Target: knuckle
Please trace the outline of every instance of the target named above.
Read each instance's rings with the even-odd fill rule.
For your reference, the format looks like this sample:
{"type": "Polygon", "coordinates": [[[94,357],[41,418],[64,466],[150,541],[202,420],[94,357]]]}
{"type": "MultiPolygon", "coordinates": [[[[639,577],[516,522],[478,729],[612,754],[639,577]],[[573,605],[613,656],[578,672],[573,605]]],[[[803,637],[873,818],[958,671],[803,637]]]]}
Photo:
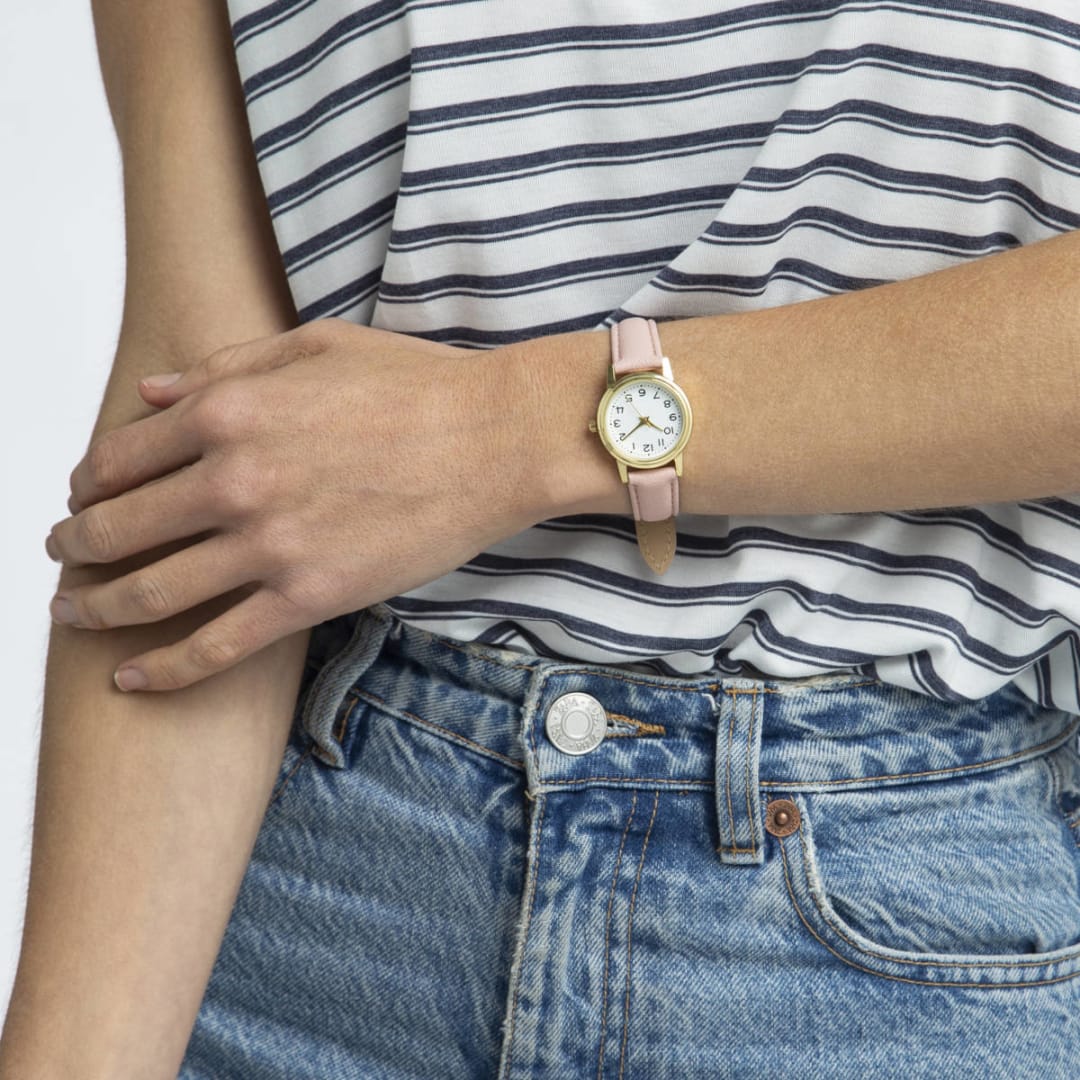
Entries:
{"type": "Polygon", "coordinates": [[[156,620],[171,614],[172,610],[170,599],[159,581],[149,575],[141,574],[134,577],[129,586],[129,601],[134,610],[152,620],[156,620]]]}
{"type": "Polygon", "coordinates": [[[235,359],[238,349],[237,345],[233,344],[220,347],[208,355],[202,362],[206,374],[212,379],[221,378],[231,373],[235,366],[235,359]]]}
{"type": "Polygon", "coordinates": [[[189,418],[199,432],[205,437],[218,440],[238,433],[246,429],[252,417],[251,402],[239,380],[216,383],[202,389],[190,407],[189,418]]]}
{"type": "Polygon", "coordinates": [[[209,481],[211,496],[217,508],[231,515],[240,516],[252,513],[262,505],[263,489],[263,478],[259,469],[242,455],[232,455],[228,461],[220,463],[211,475],[209,481]]]}
{"type": "Polygon", "coordinates": [[[117,456],[114,441],[108,433],[98,438],[90,448],[86,457],[87,472],[92,483],[99,488],[110,488],[116,479],[117,467],[117,456]]]}
{"type": "Polygon", "coordinates": [[[83,627],[91,629],[108,629],[107,625],[97,609],[96,605],[91,598],[83,595],[78,598],[76,606],[78,621],[83,627]]]}
{"type": "Polygon", "coordinates": [[[287,574],[273,589],[282,608],[291,615],[299,615],[324,610],[334,594],[319,576],[310,572],[295,572],[287,574]]]}
{"type": "Polygon", "coordinates": [[[303,536],[288,516],[279,514],[265,518],[251,531],[250,540],[253,551],[257,552],[257,565],[268,568],[277,568],[289,574],[295,571],[311,556],[310,542],[305,543],[303,536]]]}
{"type": "Polygon", "coordinates": [[[322,319],[298,326],[282,340],[280,362],[286,364],[321,354],[333,347],[339,335],[339,329],[328,324],[334,320],[322,319]]]}
{"type": "Polygon", "coordinates": [[[91,506],[77,518],[79,531],[78,539],[82,547],[93,560],[101,562],[111,561],[114,553],[113,541],[104,511],[91,506]]]}
{"type": "Polygon", "coordinates": [[[204,671],[216,671],[230,666],[240,659],[243,653],[239,642],[225,635],[218,629],[198,633],[191,641],[189,652],[191,662],[198,669],[204,671]]]}

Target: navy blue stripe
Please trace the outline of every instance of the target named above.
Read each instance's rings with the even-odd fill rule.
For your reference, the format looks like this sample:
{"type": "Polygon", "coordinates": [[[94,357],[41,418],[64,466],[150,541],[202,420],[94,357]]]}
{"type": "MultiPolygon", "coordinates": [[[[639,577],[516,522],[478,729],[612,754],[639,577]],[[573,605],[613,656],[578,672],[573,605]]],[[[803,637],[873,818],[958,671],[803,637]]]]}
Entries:
{"type": "Polygon", "coordinates": [[[403,171],[401,179],[402,195],[449,186],[468,186],[588,163],[593,166],[614,161],[618,164],[661,157],[674,151],[727,148],[761,143],[777,129],[791,133],[812,132],[838,120],[855,123],[876,122],[891,129],[902,128],[921,138],[934,134],[976,145],[993,145],[1005,142],[1028,147],[1050,163],[1080,173],[1080,142],[1076,148],[1065,147],[1013,123],[986,124],[960,117],[930,116],[876,102],[848,99],[819,110],[789,110],[776,120],[734,124],[686,133],[605,143],[576,143],[464,163],[403,171]]]}
{"type": "MultiPolygon", "coordinates": [[[[1057,610],[1033,607],[1020,596],[984,579],[973,567],[960,560],[936,554],[901,555],[856,542],[789,534],[777,529],[748,525],[732,527],[725,538],[695,535],[685,527],[679,529],[678,550],[680,556],[712,560],[729,558],[742,549],[753,551],[765,549],[802,555],[817,561],[831,561],[852,570],[870,570],[883,577],[913,577],[937,579],[968,594],[971,608],[982,607],[1009,614],[1012,621],[1030,628],[1044,627],[1058,615],[1057,610]]],[[[650,606],[693,606],[728,594],[739,595],[741,586],[708,584],[672,587],[661,582],[628,580],[602,568],[590,569],[590,580],[647,599],[650,606]]],[[[1023,552],[1015,546],[1022,543],[1010,530],[998,529],[998,547],[1009,547],[1018,558],[1026,558],[1030,567],[1075,586],[1080,574],[1068,571],[1071,564],[1055,555],[1025,544],[1023,552]],[[1042,558],[1033,558],[1035,550],[1042,558]]],[[[597,516],[582,515],[542,522],[537,527],[543,529],[558,529],[568,520],[589,531],[621,536],[632,546],[636,541],[631,521],[605,527],[597,516]]],[[[769,583],[755,583],[750,590],[767,588],[769,583]]],[[[848,598],[837,597],[835,602],[842,608],[848,598]]],[[[974,510],[972,517],[986,517],[974,510]]]]}
{"type": "MultiPolygon", "coordinates": [[[[662,653],[689,652],[706,657],[716,652],[737,628],[751,627],[755,641],[769,654],[816,663],[824,669],[873,663],[874,655],[853,648],[804,641],[781,632],[765,609],[755,607],[744,613],[736,625],[715,635],[692,638],[630,633],[617,626],[606,625],[561,611],[556,622],[573,639],[584,642],[601,641],[628,657],[662,653]]],[[[808,612],[827,606],[833,619],[930,626],[963,655],[972,657],[989,670],[1011,676],[1031,665],[1044,650],[1012,656],[968,634],[962,622],[925,608],[887,604],[865,605],[870,610],[851,616],[823,602],[834,594],[822,594],[790,581],[777,580],[757,588],[755,595],[783,591],[808,612]]],[[[407,617],[429,620],[437,617],[440,611],[455,619],[480,615],[517,621],[552,619],[552,612],[526,603],[515,603],[476,597],[461,602],[397,596],[386,604],[407,617]]],[[[929,659],[919,670],[924,677],[934,675],[929,659]]],[[[545,574],[530,561],[526,570],[531,574],[545,574]]],[[[462,569],[474,572],[472,562],[462,569]]]]}
{"type": "Polygon", "coordinates": [[[586,280],[599,274],[605,276],[611,273],[640,273],[642,269],[665,266],[683,250],[682,246],[604,255],[531,268],[518,273],[495,276],[457,273],[411,282],[382,282],[381,299],[386,302],[453,294],[481,294],[498,290],[501,295],[526,293],[571,280],[586,280]]]}
{"type": "Polygon", "coordinates": [[[701,238],[708,243],[723,246],[749,247],[774,244],[794,227],[808,226],[842,236],[857,244],[878,244],[896,249],[911,248],[933,251],[948,255],[965,254],[975,255],[1020,246],[1020,240],[1012,233],[998,231],[986,234],[967,234],[911,225],[891,225],[869,220],[828,207],[812,205],[802,207],[776,222],[742,223],[716,219],[707,226],[701,238]]]}
{"type": "Polygon", "coordinates": [[[280,24],[297,13],[313,4],[316,0],[274,0],[274,2],[267,4],[232,22],[231,28],[234,45],[239,45],[246,39],[251,37],[258,29],[280,24]]]}
{"type": "Polygon", "coordinates": [[[393,231],[388,245],[390,250],[421,249],[443,243],[488,243],[492,240],[541,234],[555,229],[542,227],[559,223],[558,228],[605,220],[638,220],[659,214],[670,215],[705,207],[720,208],[737,186],[732,183],[657,191],[646,196],[576,201],[542,209],[490,218],[437,222],[407,229],[398,228],[393,231]]]}
{"type": "Polygon", "coordinates": [[[736,124],[681,134],[606,142],[575,143],[515,154],[481,159],[462,164],[436,166],[403,172],[401,179],[402,195],[439,190],[444,187],[486,185],[501,179],[514,179],[523,176],[549,173],[560,169],[611,164],[623,165],[637,161],[657,160],[676,152],[712,150],[759,144],[767,138],[773,126],[773,121],[736,124]]]}
{"type": "Polygon", "coordinates": [[[349,108],[369,102],[382,93],[410,79],[408,57],[401,57],[338,88],[326,95],[301,114],[255,138],[254,145],[258,157],[265,157],[271,152],[278,152],[294,144],[302,136],[306,136],[326,122],[349,108]]]}
{"type": "Polygon", "coordinates": [[[672,79],[556,86],[517,94],[500,95],[413,110],[410,115],[410,131],[444,130],[462,121],[486,122],[503,116],[535,111],[545,112],[603,104],[622,109],[662,100],[687,100],[706,94],[795,82],[810,73],[846,70],[860,66],[879,67],[940,80],[965,83],[987,89],[998,89],[1007,81],[1013,90],[1027,92],[1063,107],[1080,105],[1080,89],[1023,69],[922,52],[869,42],[847,49],[821,49],[803,57],[765,61],[672,79]]]}
{"type": "Polygon", "coordinates": [[[377,2],[347,15],[303,48],[280,61],[256,72],[242,82],[247,102],[253,102],[272,85],[291,81],[286,77],[295,77],[345,44],[373,32],[380,27],[403,17],[405,13],[399,0],[379,0],[377,2]]]}
{"type": "Polygon", "coordinates": [[[968,4],[958,0],[910,0],[904,3],[853,3],[848,0],[784,0],[740,7],[685,19],[647,23],[584,24],[464,39],[417,47],[414,51],[414,67],[462,66],[462,61],[482,62],[484,56],[504,60],[507,54],[614,48],[655,48],[659,43],[676,45],[746,31],[774,31],[800,23],[827,20],[852,9],[917,12],[980,25],[1003,23],[1018,33],[1044,32],[1038,36],[1080,43],[1080,25],[1023,6],[974,0],[968,4]]]}
{"type": "Polygon", "coordinates": [[[372,204],[356,214],[337,222],[329,228],[282,252],[283,263],[291,274],[311,264],[318,257],[324,257],[365,235],[373,229],[391,222],[397,197],[395,193],[372,204]]]}
{"type": "Polygon", "coordinates": [[[383,132],[371,139],[351,148],[294,182],[267,194],[268,204],[273,214],[301,205],[308,199],[367,169],[394,153],[403,151],[405,135],[403,124],[383,132]]]}
{"type": "Polygon", "coordinates": [[[377,290],[382,270],[381,266],[348,283],[319,300],[298,310],[298,315],[301,322],[307,322],[337,314],[339,309],[351,307],[377,290]]]}

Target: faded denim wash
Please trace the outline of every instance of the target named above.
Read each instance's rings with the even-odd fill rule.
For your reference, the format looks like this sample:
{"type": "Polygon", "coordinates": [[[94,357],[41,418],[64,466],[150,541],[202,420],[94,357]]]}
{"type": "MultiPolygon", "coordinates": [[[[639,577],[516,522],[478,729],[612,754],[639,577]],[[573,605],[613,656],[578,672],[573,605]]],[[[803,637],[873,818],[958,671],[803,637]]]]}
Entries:
{"type": "Polygon", "coordinates": [[[376,605],[315,628],[287,752],[180,1071],[181,1080],[660,1078],[950,1078],[1070,1080],[1080,1073],[1080,716],[1039,706],[1010,683],[986,699],[950,704],[847,671],[799,679],[703,676],[667,678],[623,667],[551,659],[432,635],[376,605]],[[550,705],[575,690],[597,698],[608,718],[598,747],[576,755],[559,748],[544,728],[550,705]]]}

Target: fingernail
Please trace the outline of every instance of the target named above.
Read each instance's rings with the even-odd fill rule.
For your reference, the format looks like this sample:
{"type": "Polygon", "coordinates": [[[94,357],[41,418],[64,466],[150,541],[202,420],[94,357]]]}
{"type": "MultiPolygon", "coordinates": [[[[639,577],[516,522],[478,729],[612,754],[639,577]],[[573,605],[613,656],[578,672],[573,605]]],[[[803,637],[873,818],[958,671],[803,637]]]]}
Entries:
{"type": "Polygon", "coordinates": [[[53,597],[49,607],[50,613],[53,619],[59,622],[67,624],[76,624],[77,620],[77,616],[74,608],[70,601],[67,597],[58,594],[53,597]]]}
{"type": "Polygon", "coordinates": [[[158,374],[145,377],[140,380],[143,384],[151,388],[163,388],[172,384],[180,378],[183,373],[171,373],[167,374],[158,374]]]}
{"type": "Polygon", "coordinates": [[[134,667],[125,667],[117,670],[114,674],[114,681],[119,689],[124,690],[142,689],[148,685],[148,678],[142,671],[134,667]]]}
{"type": "Polygon", "coordinates": [[[46,552],[53,561],[58,562],[62,561],[54,540],[52,531],[46,538],[45,544],[46,552]]]}

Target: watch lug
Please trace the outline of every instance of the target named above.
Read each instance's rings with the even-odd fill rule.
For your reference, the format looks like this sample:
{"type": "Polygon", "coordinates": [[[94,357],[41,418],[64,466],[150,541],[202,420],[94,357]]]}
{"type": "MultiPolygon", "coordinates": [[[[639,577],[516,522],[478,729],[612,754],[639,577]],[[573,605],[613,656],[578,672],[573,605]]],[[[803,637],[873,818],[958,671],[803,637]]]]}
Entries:
{"type": "Polygon", "coordinates": [[[613,365],[609,363],[607,370],[607,387],[610,388],[615,385],[616,379],[613,365]]]}
{"type": "Polygon", "coordinates": [[[616,459],[616,463],[618,467],[619,473],[621,480],[624,484],[628,484],[628,477],[627,466],[623,461],[616,459]]]}
{"type": "Polygon", "coordinates": [[[674,382],[670,361],[667,356],[661,356],[661,371],[663,376],[670,381],[674,382]]]}
{"type": "Polygon", "coordinates": [[[681,451],[674,459],[674,463],[677,477],[682,477],[683,473],[683,456],[681,451]]]}

